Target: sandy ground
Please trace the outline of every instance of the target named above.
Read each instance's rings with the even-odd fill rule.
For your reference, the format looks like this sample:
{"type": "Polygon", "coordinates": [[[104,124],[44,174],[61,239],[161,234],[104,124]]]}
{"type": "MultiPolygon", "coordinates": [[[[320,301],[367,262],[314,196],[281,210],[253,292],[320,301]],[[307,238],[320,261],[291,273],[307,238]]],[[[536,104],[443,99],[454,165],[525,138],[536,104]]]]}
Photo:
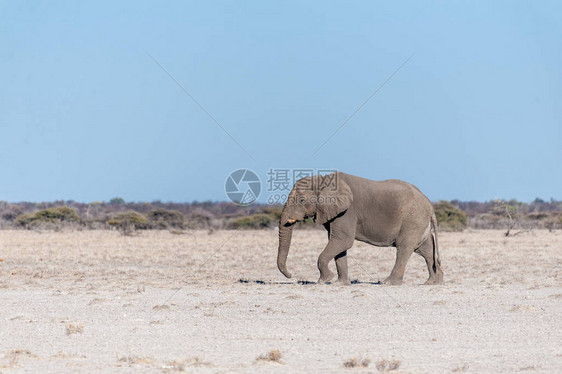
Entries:
{"type": "Polygon", "coordinates": [[[287,281],[276,268],[277,231],[252,231],[186,232],[183,236],[166,232],[144,232],[136,237],[125,237],[111,231],[56,232],[0,231],[0,373],[42,372],[73,373],[110,372],[201,372],[205,373],[312,372],[332,373],[385,371],[408,373],[463,372],[472,373],[533,372],[554,373],[562,371],[562,232],[534,231],[505,239],[499,230],[440,234],[440,246],[446,284],[442,286],[422,286],[428,274],[423,259],[415,254],[409,261],[404,286],[384,286],[376,283],[392,270],[395,248],[378,248],[357,242],[349,252],[349,265],[353,286],[315,285],[318,275],[315,259],[327,241],[324,231],[295,231],[288,264],[295,277],[287,281]]]}

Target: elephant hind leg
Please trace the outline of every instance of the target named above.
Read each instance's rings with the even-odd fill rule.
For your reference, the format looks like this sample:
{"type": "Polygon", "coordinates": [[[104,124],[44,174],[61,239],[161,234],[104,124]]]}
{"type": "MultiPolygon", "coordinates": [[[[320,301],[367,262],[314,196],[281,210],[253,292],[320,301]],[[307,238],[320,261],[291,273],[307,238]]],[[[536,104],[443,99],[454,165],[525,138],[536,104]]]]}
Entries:
{"type": "Polygon", "coordinates": [[[434,244],[431,236],[426,240],[425,240],[419,248],[414,251],[424,258],[426,262],[429,274],[429,277],[425,284],[430,285],[443,283],[443,272],[439,263],[434,258],[434,250],[433,246],[434,244]]]}
{"type": "Polygon", "coordinates": [[[395,285],[402,285],[403,281],[406,265],[411,255],[414,251],[411,246],[406,246],[396,245],[397,251],[395,264],[390,274],[382,283],[386,284],[395,285]]]}

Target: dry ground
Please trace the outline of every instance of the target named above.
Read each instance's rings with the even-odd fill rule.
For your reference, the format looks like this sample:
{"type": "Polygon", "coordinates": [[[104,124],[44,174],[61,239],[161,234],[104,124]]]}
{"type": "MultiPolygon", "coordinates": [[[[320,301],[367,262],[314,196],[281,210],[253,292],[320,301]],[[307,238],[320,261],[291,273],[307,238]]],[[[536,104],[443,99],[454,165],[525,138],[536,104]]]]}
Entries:
{"type": "Polygon", "coordinates": [[[0,373],[57,372],[80,373],[103,372],[310,372],[397,372],[410,373],[459,372],[476,373],[529,372],[562,373],[562,232],[535,231],[506,239],[499,230],[440,234],[440,246],[446,284],[442,286],[421,286],[428,274],[423,259],[415,254],[409,262],[404,286],[395,287],[376,284],[391,271],[395,252],[394,248],[376,248],[357,242],[349,252],[350,274],[355,281],[352,286],[317,285],[316,257],[327,241],[324,231],[295,231],[288,264],[295,278],[286,281],[275,266],[277,235],[275,231],[221,231],[209,234],[205,230],[177,235],[167,232],[144,232],[138,237],[124,237],[113,231],[56,232],[0,231],[0,373]]]}

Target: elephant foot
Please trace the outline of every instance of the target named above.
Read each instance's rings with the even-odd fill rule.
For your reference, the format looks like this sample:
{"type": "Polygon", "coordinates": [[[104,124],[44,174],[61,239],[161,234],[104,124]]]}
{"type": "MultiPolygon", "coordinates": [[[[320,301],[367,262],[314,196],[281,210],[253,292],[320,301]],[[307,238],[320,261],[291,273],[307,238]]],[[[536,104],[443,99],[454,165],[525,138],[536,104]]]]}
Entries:
{"type": "Polygon", "coordinates": [[[341,285],[351,285],[351,280],[350,282],[349,278],[342,278],[344,279],[338,278],[338,281],[337,279],[336,284],[341,285]]]}
{"type": "Polygon", "coordinates": [[[332,278],[333,280],[334,274],[331,272],[330,272],[324,276],[321,275],[318,281],[318,284],[326,284],[326,283],[331,281],[332,278]]]}
{"type": "Polygon", "coordinates": [[[438,285],[443,284],[443,278],[441,277],[431,277],[423,284],[426,285],[438,285]]]}
{"type": "Polygon", "coordinates": [[[403,280],[401,279],[395,278],[391,276],[389,276],[381,282],[382,284],[393,285],[401,285],[403,284],[403,280]]]}

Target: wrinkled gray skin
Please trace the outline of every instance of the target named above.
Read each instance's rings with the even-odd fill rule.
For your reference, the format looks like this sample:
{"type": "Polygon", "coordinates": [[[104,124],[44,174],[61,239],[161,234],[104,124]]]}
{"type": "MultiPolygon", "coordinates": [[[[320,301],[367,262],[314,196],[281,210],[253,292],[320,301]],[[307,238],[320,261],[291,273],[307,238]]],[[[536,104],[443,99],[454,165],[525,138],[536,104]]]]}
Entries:
{"type": "Polygon", "coordinates": [[[326,228],[328,232],[329,242],[318,258],[318,266],[320,273],[319,283],[329,282],[335,275],[328,269],[328,263],[335,258],[339,283],[350,284],[346,254],[356,240],[382,247],[395,246],[397,250],[396,261],[391,273],[383,282],[395,285],[402,284],[406,265],[412,253],[416,252],[425,259],[429,273],[429,278],[425,284],[440,284],[443,280],[443,272],[440,265],[437,237],[437,224],[432,204],[424,194],[414,186],[406,182],[398,180],[374,181],[339,172],[324,176],[318,176],[303,178],[297,182],[290,193],[281,215],[279,229],[278,268],[288,278],[292,277],[286,266],[294,223],[312,217],[326,228]]]}

